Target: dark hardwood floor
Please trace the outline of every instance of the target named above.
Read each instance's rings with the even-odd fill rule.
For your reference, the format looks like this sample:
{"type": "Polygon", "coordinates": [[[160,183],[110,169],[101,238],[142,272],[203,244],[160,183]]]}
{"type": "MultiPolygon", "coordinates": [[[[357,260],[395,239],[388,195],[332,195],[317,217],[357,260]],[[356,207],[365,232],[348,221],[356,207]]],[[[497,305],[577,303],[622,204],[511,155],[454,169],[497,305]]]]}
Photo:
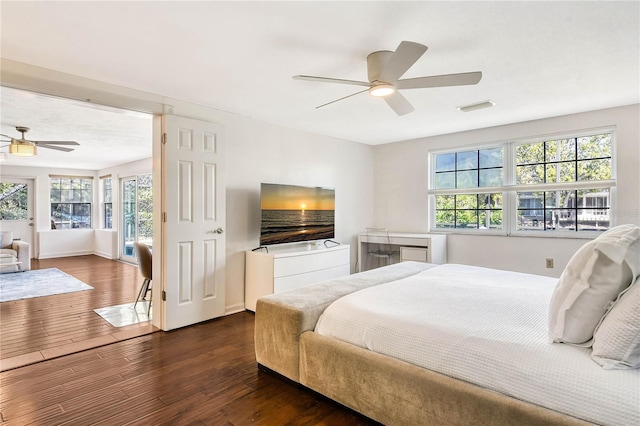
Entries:
{"type": "MultiPolygon", "coordinates": [[[[39,260],[32,260],[32,269],[57,268],[94,287],[93,290],[83,291],[0,303],[0,360],[38,355],[42,358],[50,358],[61,353],[67,353],[74,348],[83,349],[82,342],[93,342],[97,345],[116,340],[111,337],[116,333],[127,333],[123,330],[114,327],[95,313],[92,309],[134,302],[143,279],[136,266],[92,255],[39,260]]],[[[146,323],[146,329],[152,328],[146,323]]]]}
{"type": "Polygon", "coordinates": [[[243,312],[170,332],[159,332],[0,373],[1,386],[0,407],[3,425],[67,425],[250,425],[372,425],[376,423],[305,389],[299,389],[278,377],[258,370],[254,352],[254,314],[243,312]]]}

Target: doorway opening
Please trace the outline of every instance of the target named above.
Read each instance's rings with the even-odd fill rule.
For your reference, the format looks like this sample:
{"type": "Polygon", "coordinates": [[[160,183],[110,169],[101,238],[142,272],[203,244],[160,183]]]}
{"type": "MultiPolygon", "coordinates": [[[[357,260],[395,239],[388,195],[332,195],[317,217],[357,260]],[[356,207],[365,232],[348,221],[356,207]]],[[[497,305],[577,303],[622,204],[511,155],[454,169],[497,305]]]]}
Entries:
{"type": "Polygon", "coordinates": [[[153,115],[0,86],[0,101],[3,113],[0,119],[0,133],[13,135],[16,125],[28,125],[34,140],[73,140],[79,142],[72,151],[38,150],[36,156],[20,157],[10,154],[6,146],[0,147],[3,156],[0,174],[0,228],[14,231],[14,237],[31,242],[32,269],[57,269],[91,286],[92,290],[0,302],[1,327],[0,357],[3,370],[86,349],[157,330],[148,321],[134,326],[115,327],[93,310],[134,302],[144,279],[138,269],[135,257],[131,259],[133,264],[120,263],[123,225],[125,221],[122,189],[118,183],[121,176],[135,176],[136,182],[134,236],[153,242],[151,205],[153,158],[153,115]],[[111,175],[115,184],[106,198],[101,177],[111,175]],[[21,220],[29,230],[24,231],[17,227],[21,220]]]}

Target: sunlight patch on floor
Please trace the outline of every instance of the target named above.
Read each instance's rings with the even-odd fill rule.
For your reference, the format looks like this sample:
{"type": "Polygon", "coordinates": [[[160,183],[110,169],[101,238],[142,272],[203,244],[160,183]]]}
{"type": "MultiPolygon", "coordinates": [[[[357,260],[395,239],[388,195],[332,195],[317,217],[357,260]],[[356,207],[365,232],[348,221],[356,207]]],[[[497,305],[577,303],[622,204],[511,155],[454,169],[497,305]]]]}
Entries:
{"type": "Polygon", "coordinates": [[[148,321],[151,319],[151,313],[147,314],[149,310],[149,301],[143,300],[137,303],[134,308],[134,303],[118,305],[95,309],[94,311],[113,326],[116,327],[122,327],[148,321]]]}

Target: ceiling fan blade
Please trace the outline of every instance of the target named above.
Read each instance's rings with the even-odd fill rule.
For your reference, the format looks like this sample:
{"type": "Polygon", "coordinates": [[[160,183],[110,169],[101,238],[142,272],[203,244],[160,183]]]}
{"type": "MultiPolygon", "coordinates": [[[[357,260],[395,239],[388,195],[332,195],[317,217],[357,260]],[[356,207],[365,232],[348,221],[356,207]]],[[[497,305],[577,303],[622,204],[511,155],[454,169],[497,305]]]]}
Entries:
{"type": "Polygon", "coordinates": [[[345,84],[365,86],[368,87],[371,85],[369,82],[357,81],[353,80],[339,79],[323,77],[310,76],[302,75],[295,75],[292,79],[301,80],[314,81],[318,82],[331,83],[345,84]]]}
{"type": "Polygon", "coordinates": [[[482,77],[482,72],[473,72],[443,75],[423,77],[399,80],[396,83],[396,89],[402,89],[428,88],[437,87],[455,86],[466,85],[473,85],[478,83],[482,77]]]}
{"type": "Polygon", "coordinates": [[[73,148],[69,148],[56,146],[52,145],[44,145],[38,144],[37,147],[39,148],[43,148],[61,151],[68,152],[70,152],[74,150],[73,148]]]}
{"type": "Polygon", "coordinates": [[[414,108],[404,96],[397,91],[392,94],[388,96],[384,97],[384,99],[389,106],[399,115],[404,115],[413,112],[414,108]]]}
{"type": "Polygon", "coordinates": [[[329,105],[348,98],[365,92],[369,90],[370,89],[364,89],[366,90],[359,91],[357,92],[346,96],[329,102],[316,107],[316,109],[329,105]]]}
{"type": "Polygon", "coordinates": [[[427,50],[427,46],[418,43],[407,41],[402,41],[396,50],[390,58],[380,74],[380,80],[392,84],[398,80],[427,50]]]}
{"type": "Polygon", "coordinates": [[[31,141],[34,143],[39,146],[50,145],[50,144],[61,145],[74,145],[76,146],[80,144],[74,141],[31,141]]]}
{"type": "Polygon", "coordinates": [[[0,136],[5,137],[11,139],[13,139],[11,136],[3,134],[0,134],[0,136]]]}

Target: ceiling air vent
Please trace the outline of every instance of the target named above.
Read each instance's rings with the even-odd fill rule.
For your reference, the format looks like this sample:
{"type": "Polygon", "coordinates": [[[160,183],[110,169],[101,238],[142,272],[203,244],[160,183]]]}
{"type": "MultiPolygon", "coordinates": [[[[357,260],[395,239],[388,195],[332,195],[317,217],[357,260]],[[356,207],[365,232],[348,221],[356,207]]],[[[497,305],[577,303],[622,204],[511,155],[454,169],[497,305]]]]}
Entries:
{"type": "Polygon", "coordinates": [[[463,112],[468,112],[477,110],[491,107],[495,105],[493,101],[487,100],[489,101],[484,101],[482,102],[464,106],[459,106],[456,108],[463,112]]]}

